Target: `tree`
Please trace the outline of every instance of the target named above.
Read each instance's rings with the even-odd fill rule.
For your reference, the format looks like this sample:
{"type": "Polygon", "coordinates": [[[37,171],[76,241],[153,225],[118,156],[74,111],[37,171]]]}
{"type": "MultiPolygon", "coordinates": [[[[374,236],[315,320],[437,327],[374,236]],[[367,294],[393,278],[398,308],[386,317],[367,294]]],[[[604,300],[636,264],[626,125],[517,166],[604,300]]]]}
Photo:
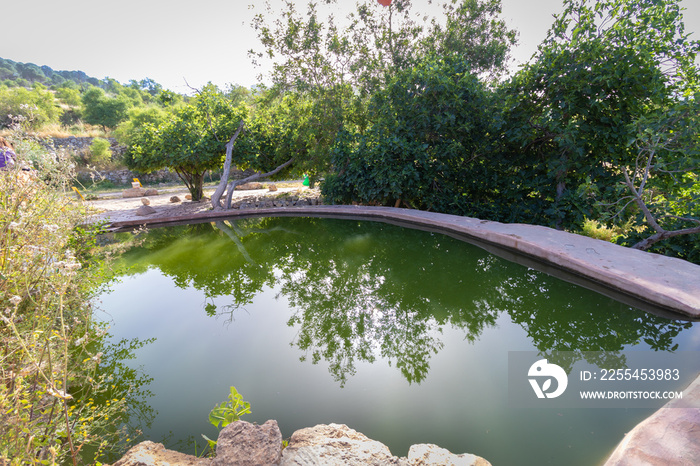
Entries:
{"type": "Polygon", "coordinates": [[[327,0],[321,5],[310,1],[303,16],[292,2],[285,2],[286,9],[272,22],[270,16],[257,15],[253,22],[264,50],[250,53],[257,62],[267,56],[274,61],[271,76],[274,85],[271,93],[297,101],[294,110],[299,115],[299,131],[307,135],[308,149],[304,158],[298,159],[297,163],[306,165],[312,181],[331,168],[329,156],[331,148],[341,130],[363,134],[375,116],[368,112],[369,97],[384,88],[393,76],[420,63],[439,42],[444,44],[443,49],[469,65],[471,71],[497,74],[504,64],[508,49],[514,41],[514,36],[496,16],[501,2],[496,0],[485,3],[473,0],[450,2],[444,10],[449,17],[445,26],[440,26],[442,18],[434,20],[432,28],[424,27],[410,0],[394,0],[389,7],[379,6],[375,0],[358,3],[356,10],[345,21],[336,19],[333,14],[323,15],[320,10],[324,5],[332,7],[337,1],[327,0]],[[498,49],[499,57],[478,57],[498,49]],[[484,44],[483,48],[473,48],[474,43],[484,44]]]}
{"type": "Polygon", "coordinates": [[[384,90],[376,93],[370,106],[373,122],[364,134],[344,133],[333,148],[333,163],[337,172],[328,176],[322,188],[324,195],[333,202],[356,202],[395,206],[405,205],[409,207],[451,213],[464,212],[465,203],[474,203],[474,197],[465,194],[474,190],[472,183],[490,182],[481,175],[489,135],[492,131],[491,100],[486,88],[470,70],[470,64],[455,55],[446,59],[432,58],[414,67],[397,73],[384,90]]]}
{"type": "Polygon", "coordinates": [[[503,133],[507,143],[504,148],[513,165],[520,168],[520,196],[536,214],[529,221],[564,228],[576,228],[586,216],[593,218],[601,214],[597,202],[617,194],[614,188],[621,179],[621,172],[613,167],[634,165],[636,155],[627,142],[635,136],[631,124],[652,109],[668,105],[675,97],[698,85],[698,74],[694,62],[699,47],[698,42],[688,41],[677,0],[607,0],[594,2],[586,0],[565,0],[565,11],[558,17],[534,59],[501,89],[505,104],[503,133]]]}
{"type": "MultiPolygon", "coordinates": [[[[372,0],[358,3],[356,11],[352,12],[345,21],[338,21],[331,13],[322,21],[316,3],[309,2],[305,16],[298,13],[293,2],[286,2],[286,9],[276,21],[269,23],[267,17],[260,14],[255,17],[254,25],[264,50],[250,53],[257,62],[266,56],[274,59],[272,81],[286,90],[293,89],[305,91],[311,88],[331,88],[337,84],[350,84],[361,96],[367,96],[383,86],[394,72],[409,68],[429,54],[437,51],[441,54],[457,54],[471,64],[473,72],[497,75],[504,71],[509,48],[515,43],[516,33],[507,29],[504,22],[497,17],[500,12],[500,0],[449,0],[443,3],[443,16],[433,17],[430,28],[422,25],[429,16],[426,12],[416,11],[411,0],[394,0],[387,8],[372,0]]],[[[324,0],[324,4],[333,5],[337,0],[324,0]]]]}
{"type": "Polygon", "coordinates": [[[443,4],[445,25],[434,18],[426,36],[420,43],[424,54],[434,53],[439,56],[456,55],[467,61],[473,73],[494,81],[507,72],[507,66],[510,55],[510,47],[517,43],[517,31],[507,29],[505,22],[499,18],[501,11],[501,0],[451,0],[443,4]]]}
{"type": "Polygon", "coordinates": [[[53,93],[49,92],[46,88],[39,84],[33,89],[27,89],[22,87],[6,88],[0,88],[0,126],[9,126],[18,117],[27,128],[37,129],[45,124],[58,121],[60,113],[60,109],[56,103],[53,93]]]}
{"type": "Polygon", "coordinates": [[[233,106],[214,85],[209,84],[192,99],[191,103],[176,110],[171,118],[158,124],[145,123],[134,137],[126,158],[127,165],[131,168],[146,172],[166,168],[172,168],[186,185],[192,196],[193,201],[200,201],[203,195],[203,181],[206,171],[219,169],[223,162],[226,138],[233,134],[237,123],[246,118],[247,110],[243,107],[233,106]]]}
{"type": "Polygon", "coordinates": [[[117,97],[110,97],[100,88],[92,86],[83,93],[82,98],[82,102],[84,107],[83,116],[85,121],[90,124],[101,125],[105,131],[109,128],[116,128],[118,124],[126,119],[128,110],[132,104],[125,98],[121,96],[117,97]]]}
{"type": "MultiPolygon", "coordinates": [[[[614,203],[614,207],[624,206],[614,214],[624,222],[629,216],[635,219],[635,225],[644,228],[634,238],[643,238],[631,247],[646,250],[658,243],[671,238],[700,233],[700,137],[700,93],[690,98],[681,100],[670,107],[661,108],[635,121],[632,128],[636,135],[630,143],[637,155],[633,167],[619,166],[624,178],[624,190],[627,194],[614,203]],[[629,209],[630,204],[636,208],[629,209]]],[[[682,252],[683,257],[700,259],[700,246],[696,244],[682,252]]]]}

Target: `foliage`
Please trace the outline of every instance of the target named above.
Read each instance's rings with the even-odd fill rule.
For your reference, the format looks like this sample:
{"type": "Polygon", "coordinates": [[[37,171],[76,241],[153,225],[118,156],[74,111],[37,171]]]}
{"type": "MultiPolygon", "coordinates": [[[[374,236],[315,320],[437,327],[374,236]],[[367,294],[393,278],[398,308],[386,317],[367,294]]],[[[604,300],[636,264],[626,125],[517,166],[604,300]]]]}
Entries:
{"type": "Polygon", "coordinates": [[[251,413],[250,404],[242,399],[242,395],[238,393],[235,387],[231,386],[228,401],[224,402],[212,409],[209,415],[209,421],[216,429],[225,427],[231,423],[239,420],[242,415],[251,413]]]}
{"type": "Polygon", "coordinates": [[[121,95],[117,97],[110,97],[101,88],[95,87],[91,87],[82,94],[82,101],[84,108],[83,113],[83,117],[86,122],[90,124],[101,125],[105,130],[108,128],[116,128],[118,124],[127,118],[127,111],[132,105],[128,98],[121,95]]]}
{"type": "Polygon", "coordinates": [[[673,254],[700,263],[700,245],[691,239],[684,247],[680,247],[679,236],[700,234],[700,179],[697,174],[700,167],[700,120],[698,116],[700,111],[700,93],[690,98],[681,100],[667,107],[660,108],[640,118],[630,126],[634,136],[629,143],[637,155],[633,167],[618,167],[623,173],[624,181],[619,184],[621,193],[617,202],[609,205],[609,215],[621,222],[634,222],[637,231],[627,242],[638,241],[632,246],[639,249],[647,249],[653,246],[655,251],[673,254]]]}
{"type": "Polygon", "coordinates": [[[651,109],[664,106],[678,94],[696,86],[698,74],[693,61],[700,45],[686,38],[677,0],[651,1],[610,0],[594,2],[566,0],[564,13],[558,17],[532,63],[526,66],[501,89],[504,106],[504,152],[511,165],[517,166],[520,174],[516,181],[522,188],[522,197],[536,216],[520,220],[564,228],[574,228],[582,223],[584,217],[595,218],[600,215],[598,200],[613,202],[618,190],[612,188],[621,180],[620,171],[613,168],[633,164],[636,156],[627,143],[635,134],[631,125],[651,109]]]}
{"type": "Polygon", "coordinates": [[[21,87],[13,88],[6,88],[0,87],[0,127],[8,127],[15,121],[16,117],[21,117],[24,126],[28,129],[34,129],[40,127],[45,124],[58,121],[59,113],[53,94],[41,86],[38,86],[33,89],[26,89],[21,87]]]}
{"type": "Polygon", "coordinates": [[[138,137],[139,132],[148,125],[156,127],[165,121],[169,114],[159,106],[151,105],[147,106],[130,108],[127,114],[127,119],[121,122],[113,134],[120,143],[126,146],[130,146],[138,137]]]}
{"type": "Polygon", "coordinates": [[[495,80],[507,72],[510,49],[517,41],[517,31],[507,29],[505,22],[499,18],[501,11],[501,0],[449,0],[442,5],[444,12],[444,25],[434,18],[425,38],[421,40],[422,54],[427,55],[434,53],[438,56],[457,55],[469,63],[472,73],[491,80],[495,80]]]}
{"type": "Polygon", "coordinates": [[[109,162],[111,158],[112,154],[110,149],[111,143],[107,139],[101,138],[94,138],[90,146],[89,151],[89,162],[94,165],[103,165],[109,162]]]}
{"type": "Polygon", "coordinates": [[[585,219],[582,226],[581,234],[593,238],[615,243],[617,239],[623,236],[621,229],[617,228],[611,228],[602,224],[596,220],[585,219]]]}
{"type": "Polygon", "coordinates": [[[170,118],[157,124],[146,122],[138,129],[138,133],[131,135],[132,142],[126,156],[126,162],[129,167],[146,173],[168,167],[174,170],[186,185],[194,201],[200,200],[203,194],[202,190],[204,175],[207,170],[215,170],[222,167],[226,140],[231,137],[240,121],[246,117],[247,109],[235,106],[214,85],[208,85],[188,104],[176,110],[170,118]]]}
{"type": "MultiPolygon", "coordinates": [[[[251,414],[250,404],[242,399],[242,395],[239,394],[234,386],[231,386],[228,401],[224,402],[212,409],[209,415],[209,422],[218,429],[225,427],[233,422],[238,421],[242,415],[251,414]]],[[[215,450],[217,442],[202,434],[203,437],[207,442],[212,452],[215,450]]]]}
{"type": "Polygon", "coordinates": [[[491,130],[491,101],[483,85],[470,71],[470,64],[458,58],[429,59],[413,68],[397,73],[384,90],[375,95],[370,107],[373,123],[363,136],[346,133],[338,141],[333,150],[333,161],[338,175],[328,175],[322,188],[325,197],[336,203],[345,202],[377,203],[383,205],[398,205],[402,202],[409,207],[455,213],[463,210],[467,197],[463,195],[466,183],[477,182],[478,171],[485,153],[485,143],[491,130]]]}
{"type": "MultiPolygon", "coordinates": [[[[7,464],[49,464],[93,462],[108,449],[119,447],[122,421],[119,416],[126,410],[126,392],[114,391],[107,374],[101,373],[99,368],[103,355],[100,349],[106,332],[93,319],[90,300],[104,274],[102,263],[94,254],[96,231],[73,228],[82,216],[57,187],[65,186],[68,180],[64,170],[62,179],[57,167],[48,166],[50,173],[44,171],[45,165],[40,164],[37,172],[27,172],[17,169],[0,171],[0,337],[4,343],[0,358],[0,462],[7,464]],[[94,457],[80,457],[89,450],[94,453],[94,457]],[[50,186],[41,179],[51,180],[50,186]]],[[[23,145],[17,143],[19,160],[24,158],[23,145]]]]}
{"type": "MultiPolygon", "coordinates": [[[[411,67],[427,53],[437,50],[442,54],[456,54],[474,65],[471,71],[491,73],[503,71],[508,49],[515,42],[515,36],[497,16],[500,12],[500,0],[450,0],[443,3],[444,16],[433,18],[431,28],[422,25],[430,15],[415,9],[411,0],[394,0],[388,8],[369,0],[357,3],[357,8],[345,21],[339,20],[329,11],[324,21],[318,3],[309,2],[305,14],[300,14],[293,2],[286,2],[286,8],[274,22],[268,22],[270,15],[258,14],[253,22],[264,51],[249,52],[257,62],[269,56],[273,61],[272,82],[286,90],[294,89],[304,92],[310,89],[331,88],[335,85],[349,84],[362,96],[367,96],[384,86],[394,72],[411,67]]],[[[325,0],[322,4],[327,5],[326,10],[331,10],[336,0],[325,0]]],[[[272,12],[270,5],[266,3],[267,12],[272,12]]]]}
{"type": "Polygon", "coordinates": [[[323,2],[308,2],[305,13],[299,12],[294,2],[285,2],[285,9],[279,14],[273,14],[269,3],[264,4],[269,14],[258,14],[253,22],[264,50],[250,52],[256,63],[268,58],[272,60],[273,97],[284,93],[285,105],[294,101],[293,114],[305,146],[297,163],[298,168],[310,174],[311,184],[331,168],[329,151],[341,130],[364,133],[374,116],[367,109],[368,99],[387,85],[395,74],[410,69],[436,48],[468,65],[468,70],[497,76],[504,68],[508,49],[514,42],[514,36],[497,17],[500,7],[499,0],[482,1],[470,0],[445,2],[444,9],[445,16],[434,20],[430,29],[410,0],[396,0],[388,7],[379,6],[376,1],[358,2],[356,10],[345,19],[338,20],[331,11],[336,1],[328,0],[323,2]]]}

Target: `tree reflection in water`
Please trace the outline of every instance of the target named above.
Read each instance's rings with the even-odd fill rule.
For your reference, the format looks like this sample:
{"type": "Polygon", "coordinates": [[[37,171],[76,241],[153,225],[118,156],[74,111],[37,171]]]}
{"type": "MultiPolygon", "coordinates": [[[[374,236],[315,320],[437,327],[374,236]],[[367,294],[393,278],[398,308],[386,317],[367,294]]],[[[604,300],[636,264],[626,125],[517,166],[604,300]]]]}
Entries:
{"type": "Polygon", "coordinates": [[[428,375],[430,358],[442,348],[441,333],[445,326],[464,330],[464,339],[474,341],[504,313],[523,328],[541,354],[552,358],[568,370],[578,359],[587,358],[611,368],[625,363],[620,351],[626,346],[642,343],[657,351],[674,351],[676,335],[692,324],[664,319],[635,309],[547,275],[503,260],[478,248],[446,236],[366,221],[296,218],[254,218],[150,230],[140,245],[127,250],[122,259],[133,266],[129,273],[138,273],[154,266],[183,288],[193,287],[204,292],[206,313],[232,319],[236,310],[249,303],[265,287],[276,287],[295,309],[287,324],[299,329],[294,345],[313,363],[326,361],[335,380],[342,385],[355,373],[358,362],[373,362],[379,356],[398,368],[409,383],[420,383],[428,375]],[[224,296],[231,300],[229,305],[218,309],[213,300],[224,296]],[[563,357],[558,351],[574,352],[563,357]],[[603,352],[595,356],[585,352],[603,352]]]}

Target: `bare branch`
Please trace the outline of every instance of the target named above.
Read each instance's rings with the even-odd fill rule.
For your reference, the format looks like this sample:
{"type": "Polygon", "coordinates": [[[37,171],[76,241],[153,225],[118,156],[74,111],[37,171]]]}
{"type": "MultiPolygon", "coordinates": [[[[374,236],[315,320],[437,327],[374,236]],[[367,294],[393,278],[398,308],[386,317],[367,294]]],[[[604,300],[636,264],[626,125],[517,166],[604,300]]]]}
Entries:
{"type": "Polygon", "coordinates": [[[232,159],[232,151],[236,140],[245,127],[245,123],[242,119],[238,128],[226,145],[226,156],[222,176],[219,185],[216,190],[211,199],[212,205],[214,210],[217,210],[221,208],[220,200],[226,188],[228,181],[232,159]]]}
{"type": "Polygon", "coordinates": [[[229,210],[231,207],[231,203],[235,186],[260,179],[266,178],[274,175],[291,164],[295,160],[292,158],[286,162],[277,167],[273,170],[269,172],[262,174],[258,173],[241,180],[235,180],[230,183],[227,189],[226,208],[224,209],[229,210]]]}

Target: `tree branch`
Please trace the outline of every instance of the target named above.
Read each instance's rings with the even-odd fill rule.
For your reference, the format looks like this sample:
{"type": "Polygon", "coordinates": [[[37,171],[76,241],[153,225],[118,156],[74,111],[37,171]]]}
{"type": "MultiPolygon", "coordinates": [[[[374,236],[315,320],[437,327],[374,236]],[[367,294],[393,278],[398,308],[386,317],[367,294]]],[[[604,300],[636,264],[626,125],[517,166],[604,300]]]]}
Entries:
{"type": "Polygon", "coordinates": [[[221,209],[220,200],[226,188],[228,181],[232,159],[232,153],[233,147],[237,138],[244,129],[246,123],[242,120],[240,123],[238,128],[226,145],[226,156],[222,176],[219,185],[216,190],[211,199],[213,209],[217,210],[221,209]]]}
{"type": "Polygon", "coordinates": [[[258,173],[241,180],[234,180],[230,182],[227,191],[226,205],[225,210],[229,210],[231,207],[231,203],[235,186],[256,180],[266,178],[274,175],[294,162],[294,158],[291,158],[286,162],[277,167],[273,170],[269,172],[262,174],[258,173]]]}

